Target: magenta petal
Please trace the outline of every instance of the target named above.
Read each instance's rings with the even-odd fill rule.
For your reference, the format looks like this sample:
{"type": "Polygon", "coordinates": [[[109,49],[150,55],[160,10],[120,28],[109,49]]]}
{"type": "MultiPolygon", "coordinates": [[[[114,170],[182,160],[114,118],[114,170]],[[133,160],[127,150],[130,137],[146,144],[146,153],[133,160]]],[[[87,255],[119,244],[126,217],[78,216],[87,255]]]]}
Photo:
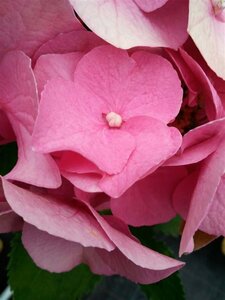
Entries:
{"type": "Polygon", "coordinates": [[[65,240],[61,238],[51,235],[46,232],[42,231],[38,229],[32,225],[25,223],[23,228],[22,241],[25,247],[29,254],[37,265],[41,268],[49,271],[50,272],[65,272],[70,270],[78,264],[82,263],[83,257],[83,247],[79,244],[65,240]]]}
{"type": "Polygon", "coordinates": [[[140,10],[139,6],[132,0],[120,1],[111,0],[106,2],[103,0],[92,0],[88,1],[78,0],[69,0],[75,9],[75,10],[87,26],[95,33],[108,42],[119,48],[127,49],[136,46],[164,47],[177,48],[185,42],[187,35],[188,1],[172,0],[169,1],[160,8],[150,13],[146,13],[140,10]]]}
{"type": "Polygon", "coordinates": [[[111,207],[113,214],[121,219],[129,225],[138,226],[148,226],[169,221],[176,214],[172,206],[172,194],[176,185],[187,174],[184,168],[169,167],[160,168],[152,174],[137,182],[120,197],[117,199],[111,199],[111,207]]]}
{"type": "Polygon", "coordinates": [[[31,56],[38,47],[48,40],[52,38],[57,34],[61,32],[66,32],[79,29],[82,27],[80,23],[75,16],[72,8],[67,0],[62,0],[58,1],[52,0],[45,1],[39,0],[26,1],[26,0],[16,0],[16,4],[14,0],[0,1],[0,26],[1,30],[0,35],[0,53],[1,55],[10,50],[23,50],[27,55],[31,56]]]}
{"type": "Polygon", "coordinates": [[[215,152],[205,160],[200,170],[198,181],[192,196],[190,207],[187,218],[182,237],[180,248],[180,254],[183,254],[185,252],[191,252],[189,246],[195,232],[199,227],[201,223],[207,214],[211,205],[219,184],[222,176],[224,172],[225,162],[225,158],[224,154],[225,148],[225,142],[222,141],[215,152]]]}
{"type": "Polygon", "coordinates": [[[159,121],[149,117],[137,117],[131,119],[125,123],[123,129],[126,130],[135,137],[136,143],[136,148],[130,158],[128,163],[121,173],[113,176],[107,176],[103,177],[99,184],[100,188],[106,193],[115,198],[121,196],[133,183],[151,173],[167,159],[176,153],[181,144],[181,135],[175,128],[166,126],[166,125],[159,121]]]}
{"type": "Polygon", "coordinates": [[[109,128],[103,118],[102,114],[106,108],[106,104],[103,99],[97,97],[81,87],[78,88],[73,82],[58,79],[49,81],[42,95],[42,99],[33,135],[33,145],[35,150],[46,153],[63,150],[69,150],[77,152],[89,160],[96,164],[98,168],[110,174],[119,173],[126,163],[135,146],[134,138],[127,132],[120,130],[109,128]]]}
{"type": "Polygon", "coordinates": [[[57,237],[60,237],[64,239],[82,244],[84,246],[90,246],[104,248],[110,251],[115,247],[107,237],[96,221],[84,207],[82,207],[80,203],[74,200],[71,201],[67,200],[62,201],[54,197],[36,194],[18,187],[10,183],[3,179],[3,187],[6,199],[14,211],[24,219],[28,223],[33,225],[39,229],[47,232],[57,237]]]}
{"type": "Polygon", "coordinates": [[[77,64],[83,54],[79,52],[75,52],[77,53],[57,54],[50,54],[42,55],[37,61],[34,70],[35,77],[37,82],[39,94],[40,94],[48,80],[56,78],[61,78],[67,80],[73,80],[74,71],[77,64]]]}

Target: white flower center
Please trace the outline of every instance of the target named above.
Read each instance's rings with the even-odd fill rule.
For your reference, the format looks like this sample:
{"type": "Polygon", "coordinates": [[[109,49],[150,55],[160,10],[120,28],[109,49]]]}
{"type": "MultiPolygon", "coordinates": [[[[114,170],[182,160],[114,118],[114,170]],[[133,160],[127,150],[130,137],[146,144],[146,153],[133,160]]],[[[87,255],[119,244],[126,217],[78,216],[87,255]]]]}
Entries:
{"type": "Polygon", "coordinates": [[[106,119],[108,123],[109,127],[114,127],[118,128],[121,127],[122,121],[123,121],[121,116],[118,114],[114,112],[110,112],[106,115],[106,119]]]}

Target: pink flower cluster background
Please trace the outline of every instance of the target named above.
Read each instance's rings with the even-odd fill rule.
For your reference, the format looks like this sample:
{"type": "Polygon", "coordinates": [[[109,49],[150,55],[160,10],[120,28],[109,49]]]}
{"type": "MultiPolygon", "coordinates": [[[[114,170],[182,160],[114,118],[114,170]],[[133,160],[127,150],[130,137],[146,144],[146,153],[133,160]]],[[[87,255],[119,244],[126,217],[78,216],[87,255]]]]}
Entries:
{"type": "Polygon", "coordinates": [[[16,141],[18,148],[18,160],[13,169],[1,178],[0,193],[0,232],[22,231],[22,241],[27,251],[38,266],[52,272],[68,271],[80,263],[88,264],[93,273],[106,275],[119,274],[139,283],[147,284],[163,279],[183,266],[182,262],[160,254],[142,245],[131,233],[128,226],[148,226],[167,222],[178,213],[185,221],[180,246],[180,255],[194,251],[194,235],[199,230],[209,234],[212,239],[225,234],[225,18],[225,0],[219,0],[70,0],[8,0],[0,2],[0,145],[16,141]],[[106,210],[111,210],[111,215],[101,214],[106,210]]]}

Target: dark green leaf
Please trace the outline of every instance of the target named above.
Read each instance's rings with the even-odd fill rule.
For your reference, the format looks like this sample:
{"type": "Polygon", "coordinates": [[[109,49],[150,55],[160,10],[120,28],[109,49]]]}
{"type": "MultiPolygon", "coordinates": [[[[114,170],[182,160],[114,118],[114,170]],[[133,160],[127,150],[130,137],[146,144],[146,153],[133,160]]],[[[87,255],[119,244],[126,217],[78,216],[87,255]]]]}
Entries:
{"type": "Polygon", "coordinates": [[[179,272],[175,273],[169,277],[157,283],[149,285],[142,285],[141,287],[148,299],[153,300],[185,300],[185,296],[182,284],[179,276],[179,272]]]}
{"type": "Polygon", "coordinates": [[[161,224],[154,226],[154,230],[157,232],[161,232],[166,235],[169,236],[178,237],[180,234],[181,222],[181,218],[178,216],[176,216],[176,217],[169,221],[169,222],[162,224],[161,224]]]}
{"type": "Polygon", "coordinates": [[[16,234],[12,242],[12,247],[10,255],[10,260],[8,268],[8,272],[9,284],[14,293],[14,299],[18,300],[72,300],[81,299],[83,296],[88,294],[94,287],[96,283],[100,281],[101,277],[96,275],[92,274],[87,266],[81,265],[73,269],[72,271],[59,274],[47,272],[37,267],[33,262],[22,245],[20,235],[16,234]]]}
{"type": "MultiPolygon", "coordinates": [[[[148,285],[141,285],[142,290],[144,291],[149,300],[184,300],[185,298],[183,287],[179,275],[178,271],[169,277],[157,283],[148,285]]],[[[132,233],[140,240],[142,244],[148,247],[165,255],[173,257],[171,250],[166,246],[164,242],[157,240],[154,236],[154,229],[151,227],[141,227],[139,228],[131,228],[132,233]]]]}
{"type": "Polygon", "coordinates": [[[13,168],[17,161],[17,146],[16,142],[12,142],[14,143],[4,144],[6,145],[0,145],[0,175],[4,176],[6,174],[13,168]]]}

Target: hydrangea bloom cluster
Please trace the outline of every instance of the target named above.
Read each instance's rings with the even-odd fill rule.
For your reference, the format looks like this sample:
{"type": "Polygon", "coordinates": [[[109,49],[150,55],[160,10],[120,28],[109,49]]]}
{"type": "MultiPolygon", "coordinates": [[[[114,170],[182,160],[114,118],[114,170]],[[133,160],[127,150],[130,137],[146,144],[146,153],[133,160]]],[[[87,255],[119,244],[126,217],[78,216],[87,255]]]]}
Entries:
{"type": "Polygon", "coordinates": [[[200,230],[210,235],[211,239],[225,234],[225,180],[225,51],[225,0],[157,0],[151,1],[143,0],[109,1],[97,0],[16,0],[0,1],[0,145],[16,142],[18,149],[18,158],[14,168],[1,178],[0,191],[0,232],[22,231],[22,242],[37,266],[52,272],[65,272],[82,263],[87,264],[94,273],[107,275],[118,274],[136,282],[147,284],[161,280],[181,268],[185,263],[163,255],[144,246],[129,230],[129,226],[149,226],[166,222],[178,214],[185,220],[180,247],[180,255],[191,252],[195,249],[194,236],[200,230]],[[102,215],[103,210],[109,210],[111,215],[102,215]]]}

